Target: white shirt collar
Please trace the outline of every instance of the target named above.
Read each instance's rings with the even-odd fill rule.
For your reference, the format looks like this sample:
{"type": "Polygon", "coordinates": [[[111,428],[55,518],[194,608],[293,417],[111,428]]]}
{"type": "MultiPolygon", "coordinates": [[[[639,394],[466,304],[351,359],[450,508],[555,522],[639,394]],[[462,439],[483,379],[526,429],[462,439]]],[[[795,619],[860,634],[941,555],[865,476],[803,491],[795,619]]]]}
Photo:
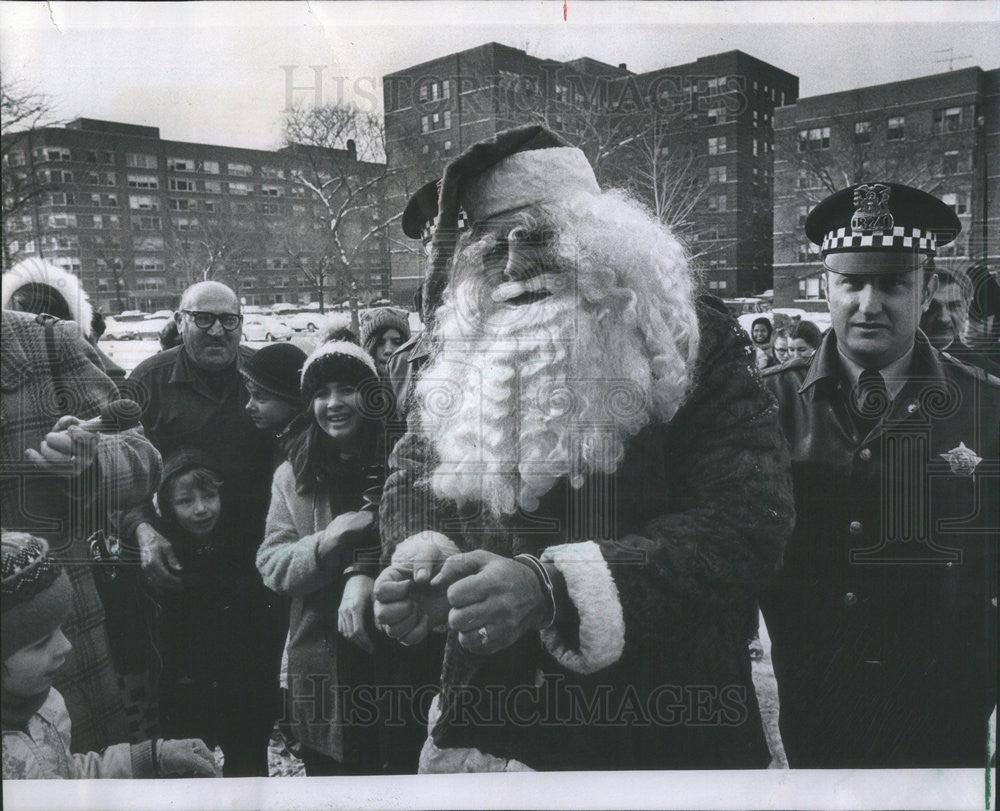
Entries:
{"type": "MultiPolygon", "coordinates": [[[[910,349],[901,357],[884,367],[878,370],[885,380],[890,397],[895,398],[906,382],[915,346],[911,345],[910,349]]],[[[860,375],[864,368],[846,356],[838,347],[838,353],[842,364],[848,373],[853,388],[857,386],[860,375]]]]}

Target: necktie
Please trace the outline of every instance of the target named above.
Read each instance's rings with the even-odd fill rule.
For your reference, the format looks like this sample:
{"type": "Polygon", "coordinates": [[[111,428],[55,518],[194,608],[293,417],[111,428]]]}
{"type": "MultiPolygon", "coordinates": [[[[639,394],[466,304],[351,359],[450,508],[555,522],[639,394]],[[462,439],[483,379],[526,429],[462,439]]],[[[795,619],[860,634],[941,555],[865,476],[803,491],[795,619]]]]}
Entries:
{"type": "Polygon", "coordinates": [[[858,383],[852,403],[855,419],[862,437],[866,436],[878,423],[887,412],[891,403],[891,399],[883,377],[879,372],[871,370],[864,370],[859,377],[858,383]]]}

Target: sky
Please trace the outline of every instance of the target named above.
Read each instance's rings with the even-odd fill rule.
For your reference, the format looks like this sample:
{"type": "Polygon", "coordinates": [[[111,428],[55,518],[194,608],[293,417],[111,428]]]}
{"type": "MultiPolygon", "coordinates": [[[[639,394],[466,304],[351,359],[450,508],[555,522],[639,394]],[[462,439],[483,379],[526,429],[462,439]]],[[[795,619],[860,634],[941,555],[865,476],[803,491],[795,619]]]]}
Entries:
{"type": "MultiPolygon", "coordinates": [[[[800,77],[801,97],[947,71],[951,55],[954,67],[1000,68],[1000,2],[973,0],[958,2],[793,2],[649,2],[645,3],[547,2],[225,3],[46,3],[2,1],[0,7],[0,60],[5,78],[48,95],[60,120],[83,116],[159,127],[162,138],[268,149],[278,147],[289,72],[295,86],[313,87],[316,66],[321,66],[323,101],[343,99],[380,110],[382,75],[491,40],[524,49],[536,56],[564,60],[587,56],[639,72],[692,61],[699,57],[737,48],[800,77]]],[[[296,99],[313,101],[313,92],[295,91],[296,99]]]]}

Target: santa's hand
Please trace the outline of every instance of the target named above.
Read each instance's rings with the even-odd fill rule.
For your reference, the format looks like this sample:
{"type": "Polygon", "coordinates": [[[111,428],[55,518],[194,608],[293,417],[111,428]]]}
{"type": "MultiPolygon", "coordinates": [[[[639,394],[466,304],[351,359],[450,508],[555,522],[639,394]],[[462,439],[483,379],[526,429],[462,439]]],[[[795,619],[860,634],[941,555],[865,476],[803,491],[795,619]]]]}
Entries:
{"type": "Polygon", "coordinates": [[[392,566],[404,571],[409,571],[416,584],[428,584],[439,571],[448,557],[458,551],[456,545],[446,536],[436,531],[426,530],[411,536],[397,546],[392,557],[392,566]]]}
{"type": "Polygon", "coordinates": [[[370,654],[374,653],[375,647],[365,628],[365,619],[372,603],[373,579],[366,575],[356,574],[349,578],[345,586],[338,613],[338,629],[340,634],[370,654]]]}
{"type": "Polygon", "coordinates": [[[390,637],[399,641],[405,645],[417,644],[425,638],[430,629],[429,618],[411,595],[411,590],[414,585],[410,572],[391,566],[381,572],[374,584],[374,613],[376,626],[380,628],[390,637]]]}
{"type": "Polygon", "coordinates": [[[25,458],[34,463],[40,468],[72,477],[78,476],[92,466],[96,458],[99,439],[99,435],[79,427],[80,419],[73,416],[63,416],[57,421],[52,430],[46,436],[37,450],[30,448],[25,450],[25,458]]]}
{"type": "Polygon", "coordinates": [[[460,644],[469,651],[481,654],[495,653],[512,645],[527,631],[543,626],[547,607],[544,594],[536,576],[527,566],[496,554],[480,550],[450,557],[431,583],[432,587],[448,584],[447,596],[451,609],[448,616],[448,625],[457,632],[460,644]]]}

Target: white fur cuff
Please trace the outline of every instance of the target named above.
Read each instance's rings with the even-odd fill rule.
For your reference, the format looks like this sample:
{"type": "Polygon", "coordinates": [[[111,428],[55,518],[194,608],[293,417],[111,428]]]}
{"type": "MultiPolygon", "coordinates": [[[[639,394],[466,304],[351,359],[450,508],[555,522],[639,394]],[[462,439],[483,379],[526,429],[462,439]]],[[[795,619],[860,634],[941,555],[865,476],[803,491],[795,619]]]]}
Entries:
{"type": "Polygon", "coordinates": [[[409,537],[398,545],[392,554],[392,565],[411,568],[413,564],[428,557],[427,544],[431,543],[446,558],[457,554],[461,551],[453,541],[445,535],[436,531],[426,530],[409,537]]]}
{"type": "Polygon", "coordinates": [[[561,664],[571,670],[585,674],[592,673],[614,664],[621,657],[624,647],[625,624],[619,592],[598,544],[593,542],[583,542],[550,547],[543,552],[541,559],[552,563],[565,578],[568,594],[579,614],[579,651],[569,648],[554,626],[541,632],[541,639],[549,653],[561,664]]]}

